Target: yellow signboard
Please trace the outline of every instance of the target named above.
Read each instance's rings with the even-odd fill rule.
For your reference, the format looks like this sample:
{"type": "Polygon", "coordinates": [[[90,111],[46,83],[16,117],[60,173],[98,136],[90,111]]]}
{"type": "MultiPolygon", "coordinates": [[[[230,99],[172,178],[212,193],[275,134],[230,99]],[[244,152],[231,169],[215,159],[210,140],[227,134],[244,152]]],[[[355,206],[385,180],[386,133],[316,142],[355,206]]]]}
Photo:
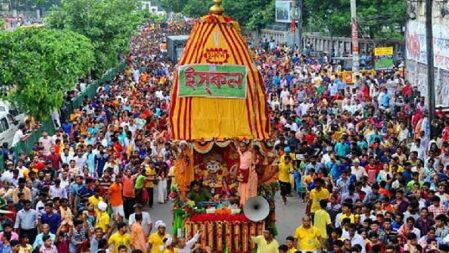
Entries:
{"type": "Polygon", "coordinates": [[[375,48],[374,51],[374,55],[377,56],[386,56],[393,55],[393,47],[378,47],[380,48],[375,48]]]}

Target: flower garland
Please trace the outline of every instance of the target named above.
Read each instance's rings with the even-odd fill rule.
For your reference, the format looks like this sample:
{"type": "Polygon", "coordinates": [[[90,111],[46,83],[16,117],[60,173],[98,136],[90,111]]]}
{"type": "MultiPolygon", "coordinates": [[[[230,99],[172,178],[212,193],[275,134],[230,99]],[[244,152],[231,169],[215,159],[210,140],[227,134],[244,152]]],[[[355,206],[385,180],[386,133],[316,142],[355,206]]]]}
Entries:
{"type": "Polygon", "coordinates": [[[201,222],[212,221],[210,222],[218,221],[222,221],[235,222],[233,221],[247,222],[249,221],[247,217],[243,214],[233,214],[235,215],[227,214],[194,214],[190,217],[190,221],[195,222],[201,222]]]}

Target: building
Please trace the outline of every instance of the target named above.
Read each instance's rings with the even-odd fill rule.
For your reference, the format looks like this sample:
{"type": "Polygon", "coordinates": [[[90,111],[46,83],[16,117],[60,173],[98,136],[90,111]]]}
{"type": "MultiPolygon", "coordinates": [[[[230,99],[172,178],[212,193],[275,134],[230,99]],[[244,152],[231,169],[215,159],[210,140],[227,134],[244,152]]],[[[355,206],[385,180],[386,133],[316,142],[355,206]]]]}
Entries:
{"type": "MultiPolygon", "coordinates": [[[[426,41],[425,18],[425,1],[408,1],[408,21],[406,27],[406,77],[423,95],[427,97],[427,64],[426,41]]],[[[449,106],[449,35],[448,31],[449,23],[449,4],[445,1],[433,0],[433,7],[432,19],[433,29],[433,45],[435,73],[435,104],[449,106]]]]}
{"type": "Polygon", "coordinates": [[[151,1],[147,1],[143,0],[141,6],[142,10],[147,10],[149,12],[159,15],[163,15],[166,13],[163,11],[159,9],[158,5],[151,1]]]}

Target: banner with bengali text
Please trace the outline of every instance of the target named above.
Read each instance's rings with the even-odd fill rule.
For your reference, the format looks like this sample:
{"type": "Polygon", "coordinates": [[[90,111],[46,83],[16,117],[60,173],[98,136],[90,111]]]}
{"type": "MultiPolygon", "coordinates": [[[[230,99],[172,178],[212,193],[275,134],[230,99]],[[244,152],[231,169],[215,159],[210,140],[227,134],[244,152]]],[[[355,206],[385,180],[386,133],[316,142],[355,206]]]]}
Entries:
{"type": "Polygon", "coordinates": [[[245,99],[247,92],[247,68],[243,65],[222,65],[200,64],[192,64],[188,65],[183,65],[179,67],[178,76],[179,87],[178,92],[178,97],[198,97],[221,98],[230,98],[245,99]]]}

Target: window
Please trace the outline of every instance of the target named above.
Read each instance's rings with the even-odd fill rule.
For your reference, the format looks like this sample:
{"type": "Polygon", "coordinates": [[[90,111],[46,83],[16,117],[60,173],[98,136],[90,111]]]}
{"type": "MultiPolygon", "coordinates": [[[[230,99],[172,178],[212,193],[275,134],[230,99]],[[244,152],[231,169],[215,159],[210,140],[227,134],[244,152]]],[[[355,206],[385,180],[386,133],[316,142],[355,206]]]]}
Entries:
{"type": "Polygon", "coordinates": [[[2,133],[8,130],[9,129],[9,125],[7,120],[6,118],[2,118],[0,121],[0,133],[2,133]]]}

